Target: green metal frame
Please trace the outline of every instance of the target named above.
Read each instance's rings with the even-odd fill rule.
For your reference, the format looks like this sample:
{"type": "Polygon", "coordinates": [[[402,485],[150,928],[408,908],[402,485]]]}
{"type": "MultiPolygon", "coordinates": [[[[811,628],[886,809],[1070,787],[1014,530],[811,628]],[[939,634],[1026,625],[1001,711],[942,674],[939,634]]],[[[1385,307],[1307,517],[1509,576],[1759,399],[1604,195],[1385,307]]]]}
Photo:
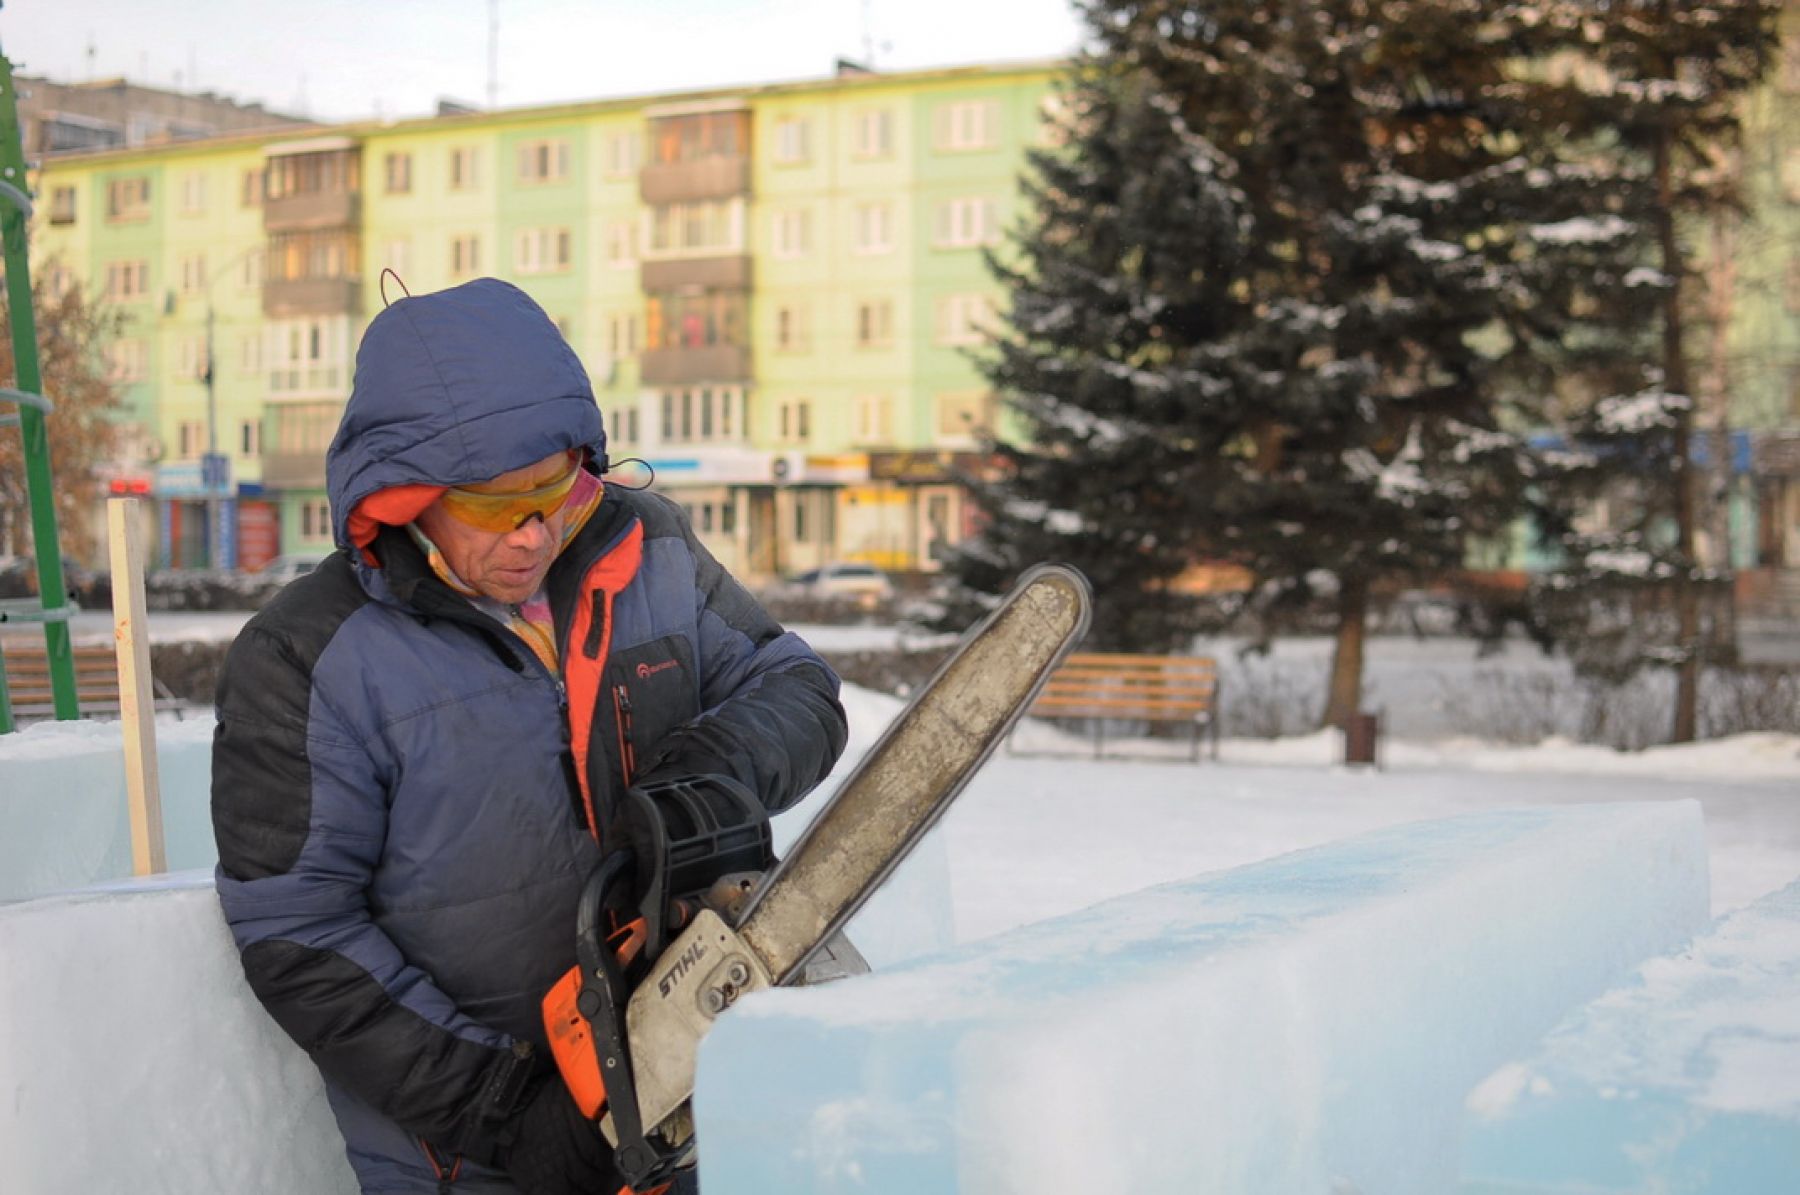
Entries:
{"type": "MultiPolygon", "coordinates": [[[[67,720],[80,718],[67,613],[61,551],[54,505],[47,419],[53,408],[42,392],[28,254],[28,228],[31,211],[12,63],[0,53],[0,236],[3,240],[6,284],[15,362],[16,390],[0,390],[0,397],[19,406],[17,421],[23,442],[41,611],[56,719],[67,720]]],[[[0,734],[14,730],[11,704],[4,677],[4,660],[0,657],[0,734]]]]}

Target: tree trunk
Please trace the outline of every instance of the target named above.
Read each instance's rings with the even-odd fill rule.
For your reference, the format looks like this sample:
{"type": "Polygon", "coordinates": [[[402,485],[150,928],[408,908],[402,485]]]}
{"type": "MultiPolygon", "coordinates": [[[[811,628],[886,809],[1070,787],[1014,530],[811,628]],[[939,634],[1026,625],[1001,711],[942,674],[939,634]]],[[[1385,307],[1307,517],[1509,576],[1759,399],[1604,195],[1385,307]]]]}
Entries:
{"type": "MultiPolygon", "coordinates": [[[[1679,574],[1674,582],[1679,660],[1676,673],[1677,686],[1670,742],[1693,742],[1697,728],[1697,698],[1700,660],[1698,592],[1693,577],[1696,544],[1695,473],[1691,457],[1694,422],[1692,405],[1676,413],[1671,465],[1679,574]]],[[[1671,135],[1665,131],[1655,146],[1655,168],[1659,198],[1657,220],[1663,272],[1677,280],[1663,302],[1664,383],[1666,390],[1692,398],[1683,341],[1682,291],[1687,274],[1675,228],[1671,135]]]]}
{"type": "Polygon", "coordinates": [[[1340,584],[1336,641],[1327,702],[1321,724],[1326,727],[1344,725],[1350,716],[1360,710],[1368,593],[1366,580],[1359,578],[1342,578],[1340,584]]]}

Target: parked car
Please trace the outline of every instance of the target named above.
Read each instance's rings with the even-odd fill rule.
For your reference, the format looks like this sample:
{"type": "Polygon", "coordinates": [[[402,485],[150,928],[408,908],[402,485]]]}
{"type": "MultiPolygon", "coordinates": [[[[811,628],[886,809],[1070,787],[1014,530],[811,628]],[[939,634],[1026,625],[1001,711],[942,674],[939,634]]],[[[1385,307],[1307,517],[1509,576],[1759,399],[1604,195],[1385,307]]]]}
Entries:
{"type": "Polygon", "coordinates": [[[314,570],[326,558],[322,555],[296,554],[286,554],[274,558],[255,574],[259,580],[273,587],[280,587],[314,570]]]}
{"type": "Polygon", "coordinates": [[[872,606],[891,600],[894,595],[893,585],[885,573],[871,565],[851,561],[829,564],[790,576],[777,587],[777,592],[783,596],[792,597],[852,599],[865,606],[872,606]]]}

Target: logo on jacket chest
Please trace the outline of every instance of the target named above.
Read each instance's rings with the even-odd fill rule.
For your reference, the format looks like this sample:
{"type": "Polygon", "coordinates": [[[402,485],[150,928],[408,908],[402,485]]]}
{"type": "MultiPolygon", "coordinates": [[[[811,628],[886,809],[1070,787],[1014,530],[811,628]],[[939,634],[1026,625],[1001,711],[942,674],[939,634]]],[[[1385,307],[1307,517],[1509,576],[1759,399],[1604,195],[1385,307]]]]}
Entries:
{"type": "Polygon", "coordinates": [[[678,667],[678,661],[671,659],[653,664],[647,662],[636,664],[635,673],[638,679],[645,680],[658,673],[678,667]]]}

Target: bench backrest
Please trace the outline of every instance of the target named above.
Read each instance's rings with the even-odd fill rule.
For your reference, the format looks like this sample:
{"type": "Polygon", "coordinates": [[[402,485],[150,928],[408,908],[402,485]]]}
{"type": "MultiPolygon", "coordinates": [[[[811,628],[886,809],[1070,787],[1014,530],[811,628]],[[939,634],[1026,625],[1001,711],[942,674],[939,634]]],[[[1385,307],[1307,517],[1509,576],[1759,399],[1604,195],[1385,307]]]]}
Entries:
{"type": "MultiPolygon", "coordinates": [[[[47,716],[54,712],[53,695],[48,657],[43,646],[12,646],[4,649],[4,662],[7,684],[14,715],[18,717],[47,716]]],[[[102,712],[118,714],[120,707],[116,651],[108,645],[84,646],[71,647],[79,703],[84,714],[102,712]]]]}
{"type": "Polygon", "coordinates": [[[1218,673],[1216,661],[1208,657],[1147,655],[1118,653],[1074,653],[1055,671],[1032,706],[1031,713],[1042,716],[1166,719],[1207,718],[1213,714],[1218,696],[1218,673]]]}

